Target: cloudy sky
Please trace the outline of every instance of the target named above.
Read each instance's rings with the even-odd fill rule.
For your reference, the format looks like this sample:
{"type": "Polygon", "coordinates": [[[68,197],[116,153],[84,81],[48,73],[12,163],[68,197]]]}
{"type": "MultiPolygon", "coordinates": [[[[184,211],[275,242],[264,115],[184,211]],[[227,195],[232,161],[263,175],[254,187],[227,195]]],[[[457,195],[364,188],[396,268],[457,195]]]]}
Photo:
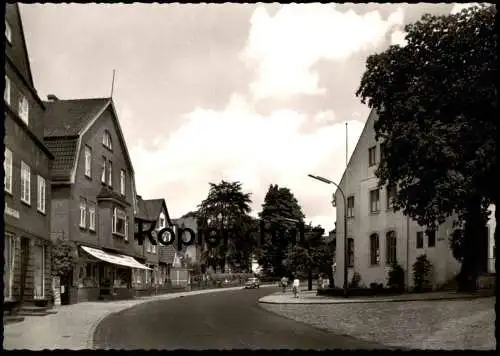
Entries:
{"type": "Polygon", "coordinates": [[[447,14],[464,6],[451,4],[332,4],[287,5],[275,4],[124,5],[100,4],[21,4],[21,10],[35,84],[42,99],[52,93],[63,99],[110,96],[112,69],[116,69],[114,100],[134,166],[138,193],[145,198],[165,198],[171,217],[175,218],[194,209],[207,195],[210,182],[223,180],[242,181],[244,190],[252,193],[254,214],[258,213],[269,185],[276,184],[290,188],[299,201],[308,220],[330,229],[334,227],[335,211],[330,204],[333,187],[307,178],[308,173],[318,174],[336,181],[340,179],[346,164],[346,121],[348,125],[348,150],[351,154],[362,130],[369,111],[354,95],[364,70],[367,56],[404,41],[403,25],[420,19],[424,13],[447,14]]]}

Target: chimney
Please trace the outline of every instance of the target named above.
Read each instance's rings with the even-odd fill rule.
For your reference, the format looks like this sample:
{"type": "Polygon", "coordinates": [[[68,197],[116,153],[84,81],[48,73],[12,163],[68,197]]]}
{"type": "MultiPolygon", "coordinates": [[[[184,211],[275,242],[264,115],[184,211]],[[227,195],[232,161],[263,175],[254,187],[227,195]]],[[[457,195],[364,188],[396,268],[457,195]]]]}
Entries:
{"type": "Polygon", "coordinates": [[[57,101],[59,100],[56,95],[52,94],[48,94],[50,95],[47,95],[47,99],[50,101],[57,101]]]}

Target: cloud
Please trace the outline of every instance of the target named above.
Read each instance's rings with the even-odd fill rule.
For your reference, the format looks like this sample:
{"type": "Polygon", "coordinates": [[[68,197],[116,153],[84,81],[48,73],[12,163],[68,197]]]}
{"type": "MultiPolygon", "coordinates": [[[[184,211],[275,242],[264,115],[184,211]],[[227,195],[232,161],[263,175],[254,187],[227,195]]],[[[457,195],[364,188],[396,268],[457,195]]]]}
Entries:
{"type": "Polygon", "coordinates": [[[384,41],[386,33],[395,26],[402,26],[404,18],[403,10],[399,8],[391,13],[385,21],[377,10],[359,16],[352,10],[344,12],[338,11],[335,4],[293,4],[284,6],[272,18],[262,6],[256,8],[251,19],[251,26],[248,40],[241,56],[248,65],[258,67],[258,77],[250,86],[256,100],[272,97],[280,99],[299,94],[308,95],[324,95],[327,89],[319,86],[319,74],[311,69],[319,60],[342,61],[360,51],[375,47],[384,41]]]}
{"type": "MultiPolygon", "coordinates": [[[[273,111],[268,117],[257,114],[244,96],[233,94],[224,110],[217,111],[198,108],[187,114],[185,124],[160,143],[156,151],[147,150],[141,143],[131,149],[139,194],[145,197],[155,197],[166,187],[165,195],[168,200],[171,215],[178,216],[194,208],[193,201],[201,202],[208,192],[208,182],[218,182],[222,179],[242,182],[245,191],[255,193],[253,206],[255,213],[259,211],[269,184],[277,184],[290,188],[301,204],[309,219],[324,215],[325,208],[333,212],[327,227],[332,228],[334,211],[330,204],[332,188],[309,179],[306,174],[313,172],[327,174],[333,179],[340,179],[343,169],[341,162],[345,162],[345,124],[328,125],[328,117],[334,116],[333,112],[320,112],[313,118],[295,111],[283,109],[273,111]],[[299,129],[307,120],[324,120],[321,127],[305,135],[299,129]],[[326,166],[333,168],[328,172],[321,168],[326,166]]],[[[352,146],[356,142],[363,125],[354,120],[350,129],[352,146]]]]}
{"type": "Polygon", "coordinates": [[[458,13],[465,9],[475,6],[479,6],[481,4],[479,3],[455,3],[450,13],[453,15],[458,13]]]}

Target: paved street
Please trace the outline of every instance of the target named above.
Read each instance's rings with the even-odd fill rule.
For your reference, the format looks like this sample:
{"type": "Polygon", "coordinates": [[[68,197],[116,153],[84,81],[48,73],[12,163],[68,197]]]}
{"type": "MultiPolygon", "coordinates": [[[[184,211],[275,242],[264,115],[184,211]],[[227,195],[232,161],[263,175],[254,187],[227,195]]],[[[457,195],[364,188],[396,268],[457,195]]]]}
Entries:
{"type": "Polygon", "coordinates": [[[178,299],[149,302],[110,316],[103,320],[98,326],[94,335],[94,348],[133,349],[301,349],[323,349],[330,348],[361,349],[388,348],[375,343],[363,341],[347,336],[338,336],[302,323],[288,319],[262,309],[258,304],[258,299],[270,293],[269,287],[253,290],[241,290],[187,297],[178,299]]]}

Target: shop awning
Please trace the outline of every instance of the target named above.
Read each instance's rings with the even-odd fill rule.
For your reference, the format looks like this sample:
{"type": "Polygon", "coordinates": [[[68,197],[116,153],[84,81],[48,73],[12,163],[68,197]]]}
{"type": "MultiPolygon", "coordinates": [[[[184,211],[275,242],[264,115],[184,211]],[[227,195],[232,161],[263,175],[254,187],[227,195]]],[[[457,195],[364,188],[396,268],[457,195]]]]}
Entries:
{"type": "Polygon", "coordinates": [[[113,254],[97,249],[85,246],[80,246],[84,251],[97,258],[101,260],[109,263],[133,268],[142,269],[152,269],[136,261],[133,257],[119,254],[113,254]]]}

